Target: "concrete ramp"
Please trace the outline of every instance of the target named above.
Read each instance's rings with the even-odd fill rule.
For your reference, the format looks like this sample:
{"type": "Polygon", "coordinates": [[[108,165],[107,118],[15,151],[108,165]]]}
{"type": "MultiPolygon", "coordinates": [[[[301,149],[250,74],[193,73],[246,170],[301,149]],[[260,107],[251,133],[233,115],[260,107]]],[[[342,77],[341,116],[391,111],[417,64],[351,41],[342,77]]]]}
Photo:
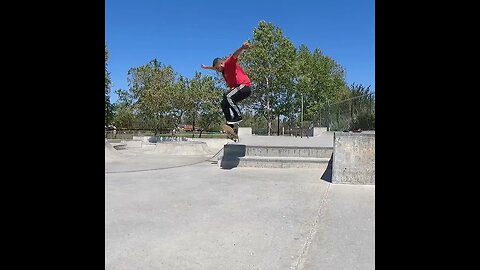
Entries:
{"type": "Polygon", "coordinates": [[[232,142],[232,140],[228,139],[207,138],[206,138],[190,138],[187,140],[192,141],[205,142],[211,154],[214,154],[220,151],[224,146],[224,145],[232,142]]]}
{"type": "Polygon", "coordinates": [[[106,140],[105,141],[105,162],[111,162],[124,159],[125,157],[124,155],[117,150],[106,140]]]}
{"type": "Polygon", "coordinates": [[[125,147],[129,149],[134,148],[142,148],[144,143],[142,140],[124,140],[121,142],[127,146],[125,147]]]}
{"type": "Polygon", "coordinates": [[[205,142],[193,141],[179,141],[175,142],[167,142],[157,143],[155,148],[150,151],[144,153],[153,154],[158,153],[156,154],[179,155],[207,155],[211,154],[207,145],[205,142]]]}

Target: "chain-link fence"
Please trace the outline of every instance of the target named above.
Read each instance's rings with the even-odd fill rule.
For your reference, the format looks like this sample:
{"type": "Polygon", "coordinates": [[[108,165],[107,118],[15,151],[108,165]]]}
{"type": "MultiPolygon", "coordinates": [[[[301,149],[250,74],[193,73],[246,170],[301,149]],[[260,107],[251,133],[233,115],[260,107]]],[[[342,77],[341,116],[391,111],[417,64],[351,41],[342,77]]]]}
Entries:
{"type": "Polygon", "coordinates": [[[327,130],[333,131],[354,130],[375,130],[375,100],[374,93],[369,93],[367,94],[354,97],[334,103],[328,103],[319,111],[315,121],[306,124],[317,127],[327,127],[327,130]]]}
{"type": "Polygon", "coordinates": [[[173,130],[166,129],[162,130],[148,129],[134,129],[110,128],[106,128],[105,131],[105,138],[110,139],[117,139],[130,140],[135,136],[155,136],[160,134],[163,135],[167,134],[171,135],[175,135],[172,131],[173,130]]]}
{"type": "MultiPolygon", "coordinates": [[[[296,119],[288,121],[272,121],[270,135],[293,136],[313,136],[313,127],[322,127],[329,131],[362,130],[375,130],[375,92],[356,96],[337,102],[327,103],[318,111],[313,120],[301,122],[301,111],[296,119]]],[[[253,133],[259,135],[267,135],[268,131],[267,123],[265,122],[260,125],[254,125],[252,128],[253,133]]]]}
{"type": "Polygon", "coordinates": [[[152,137],[165,137],[188,138],[225,138],[227,137],[225,133],[221,132],[221,130],[217,131],[218,132],[195,130],[196,131],[190,130],[178,130],[164,129],[160,130],[150,129],[121,129],[117,129],[105,130],[105,138],[110,140],[112,139],[127,140],[131,140],[135,137],[141,137],[145,136],[152,137]]]}

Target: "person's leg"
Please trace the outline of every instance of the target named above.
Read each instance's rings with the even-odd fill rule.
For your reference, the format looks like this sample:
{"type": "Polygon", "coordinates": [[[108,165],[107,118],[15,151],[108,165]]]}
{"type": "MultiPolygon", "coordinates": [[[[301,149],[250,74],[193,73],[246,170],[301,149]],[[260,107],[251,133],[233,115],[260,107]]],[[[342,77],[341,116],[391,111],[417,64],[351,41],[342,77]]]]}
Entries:
{"type": "Polygon", "coordinates": [[[237,87],[235,88],[226,95],[226,99],[230,108],[232,109],[233,114],[233,118],[230,119],[234,122],[241,120],[241,113],[237,103],[245,99],[251,95],[251,88],[247,86],[241,87],[243,88],[237,87]]]}
{"type": "Polygon", "coordinates": [[[230,106],[227,100],[227,97],[225,93],[221,102],[221,107],[225,117],[226,121],[231,121],[232,117],[230,111],[230,106]]]}

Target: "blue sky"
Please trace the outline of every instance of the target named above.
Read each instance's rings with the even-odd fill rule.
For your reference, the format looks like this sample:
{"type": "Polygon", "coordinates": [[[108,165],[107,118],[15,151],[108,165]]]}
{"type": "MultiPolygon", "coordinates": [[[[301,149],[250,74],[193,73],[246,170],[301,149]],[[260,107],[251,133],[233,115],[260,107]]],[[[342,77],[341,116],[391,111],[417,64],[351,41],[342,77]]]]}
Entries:
{"type": "Polygon", "coordinates": [[[306,1],[296,0],[252,0],[232,1],[206,0],[200,1],[184,0],[105,0],[105,38],[109,53],[108,68],[112,81],[111,101],[116,102],[117,98],[114,91],[118,89],[128,89],[127,73],[130,68],[141,66],[156,58],[163,64],[171,66],[178,73],[191,79],[197,70],[205,74],[214,75],[214,71],[200,69],[201,64],[211,65],[213,58],[228,55],[241,46],[242,42],[253,37],[253,31],[262,19],[282,29],[283,33],[297,47],[303,43],[312,51],[317,47],[326,55],[331,57],[347,70],[346,80],[348,84],[361,84],[375,91],[375,0],[312,0],[306,1]]]}

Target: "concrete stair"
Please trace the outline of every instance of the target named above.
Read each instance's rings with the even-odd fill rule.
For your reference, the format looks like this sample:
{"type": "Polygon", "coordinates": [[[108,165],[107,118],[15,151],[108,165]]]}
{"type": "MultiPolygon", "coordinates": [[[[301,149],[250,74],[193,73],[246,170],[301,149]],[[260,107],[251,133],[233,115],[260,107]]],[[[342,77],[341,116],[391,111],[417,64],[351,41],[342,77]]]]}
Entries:
{"type": "Polygon", "coordinates": [[[218,163],[219,167],[226,169],[237,167],[277,168],[320,168],[330,161],[333,151],[333,147],[317,147],[295,146],[262,146],[235,144],[226,144],[224,147],[224,152],[223,156],[219,158],[218,163]]]}

